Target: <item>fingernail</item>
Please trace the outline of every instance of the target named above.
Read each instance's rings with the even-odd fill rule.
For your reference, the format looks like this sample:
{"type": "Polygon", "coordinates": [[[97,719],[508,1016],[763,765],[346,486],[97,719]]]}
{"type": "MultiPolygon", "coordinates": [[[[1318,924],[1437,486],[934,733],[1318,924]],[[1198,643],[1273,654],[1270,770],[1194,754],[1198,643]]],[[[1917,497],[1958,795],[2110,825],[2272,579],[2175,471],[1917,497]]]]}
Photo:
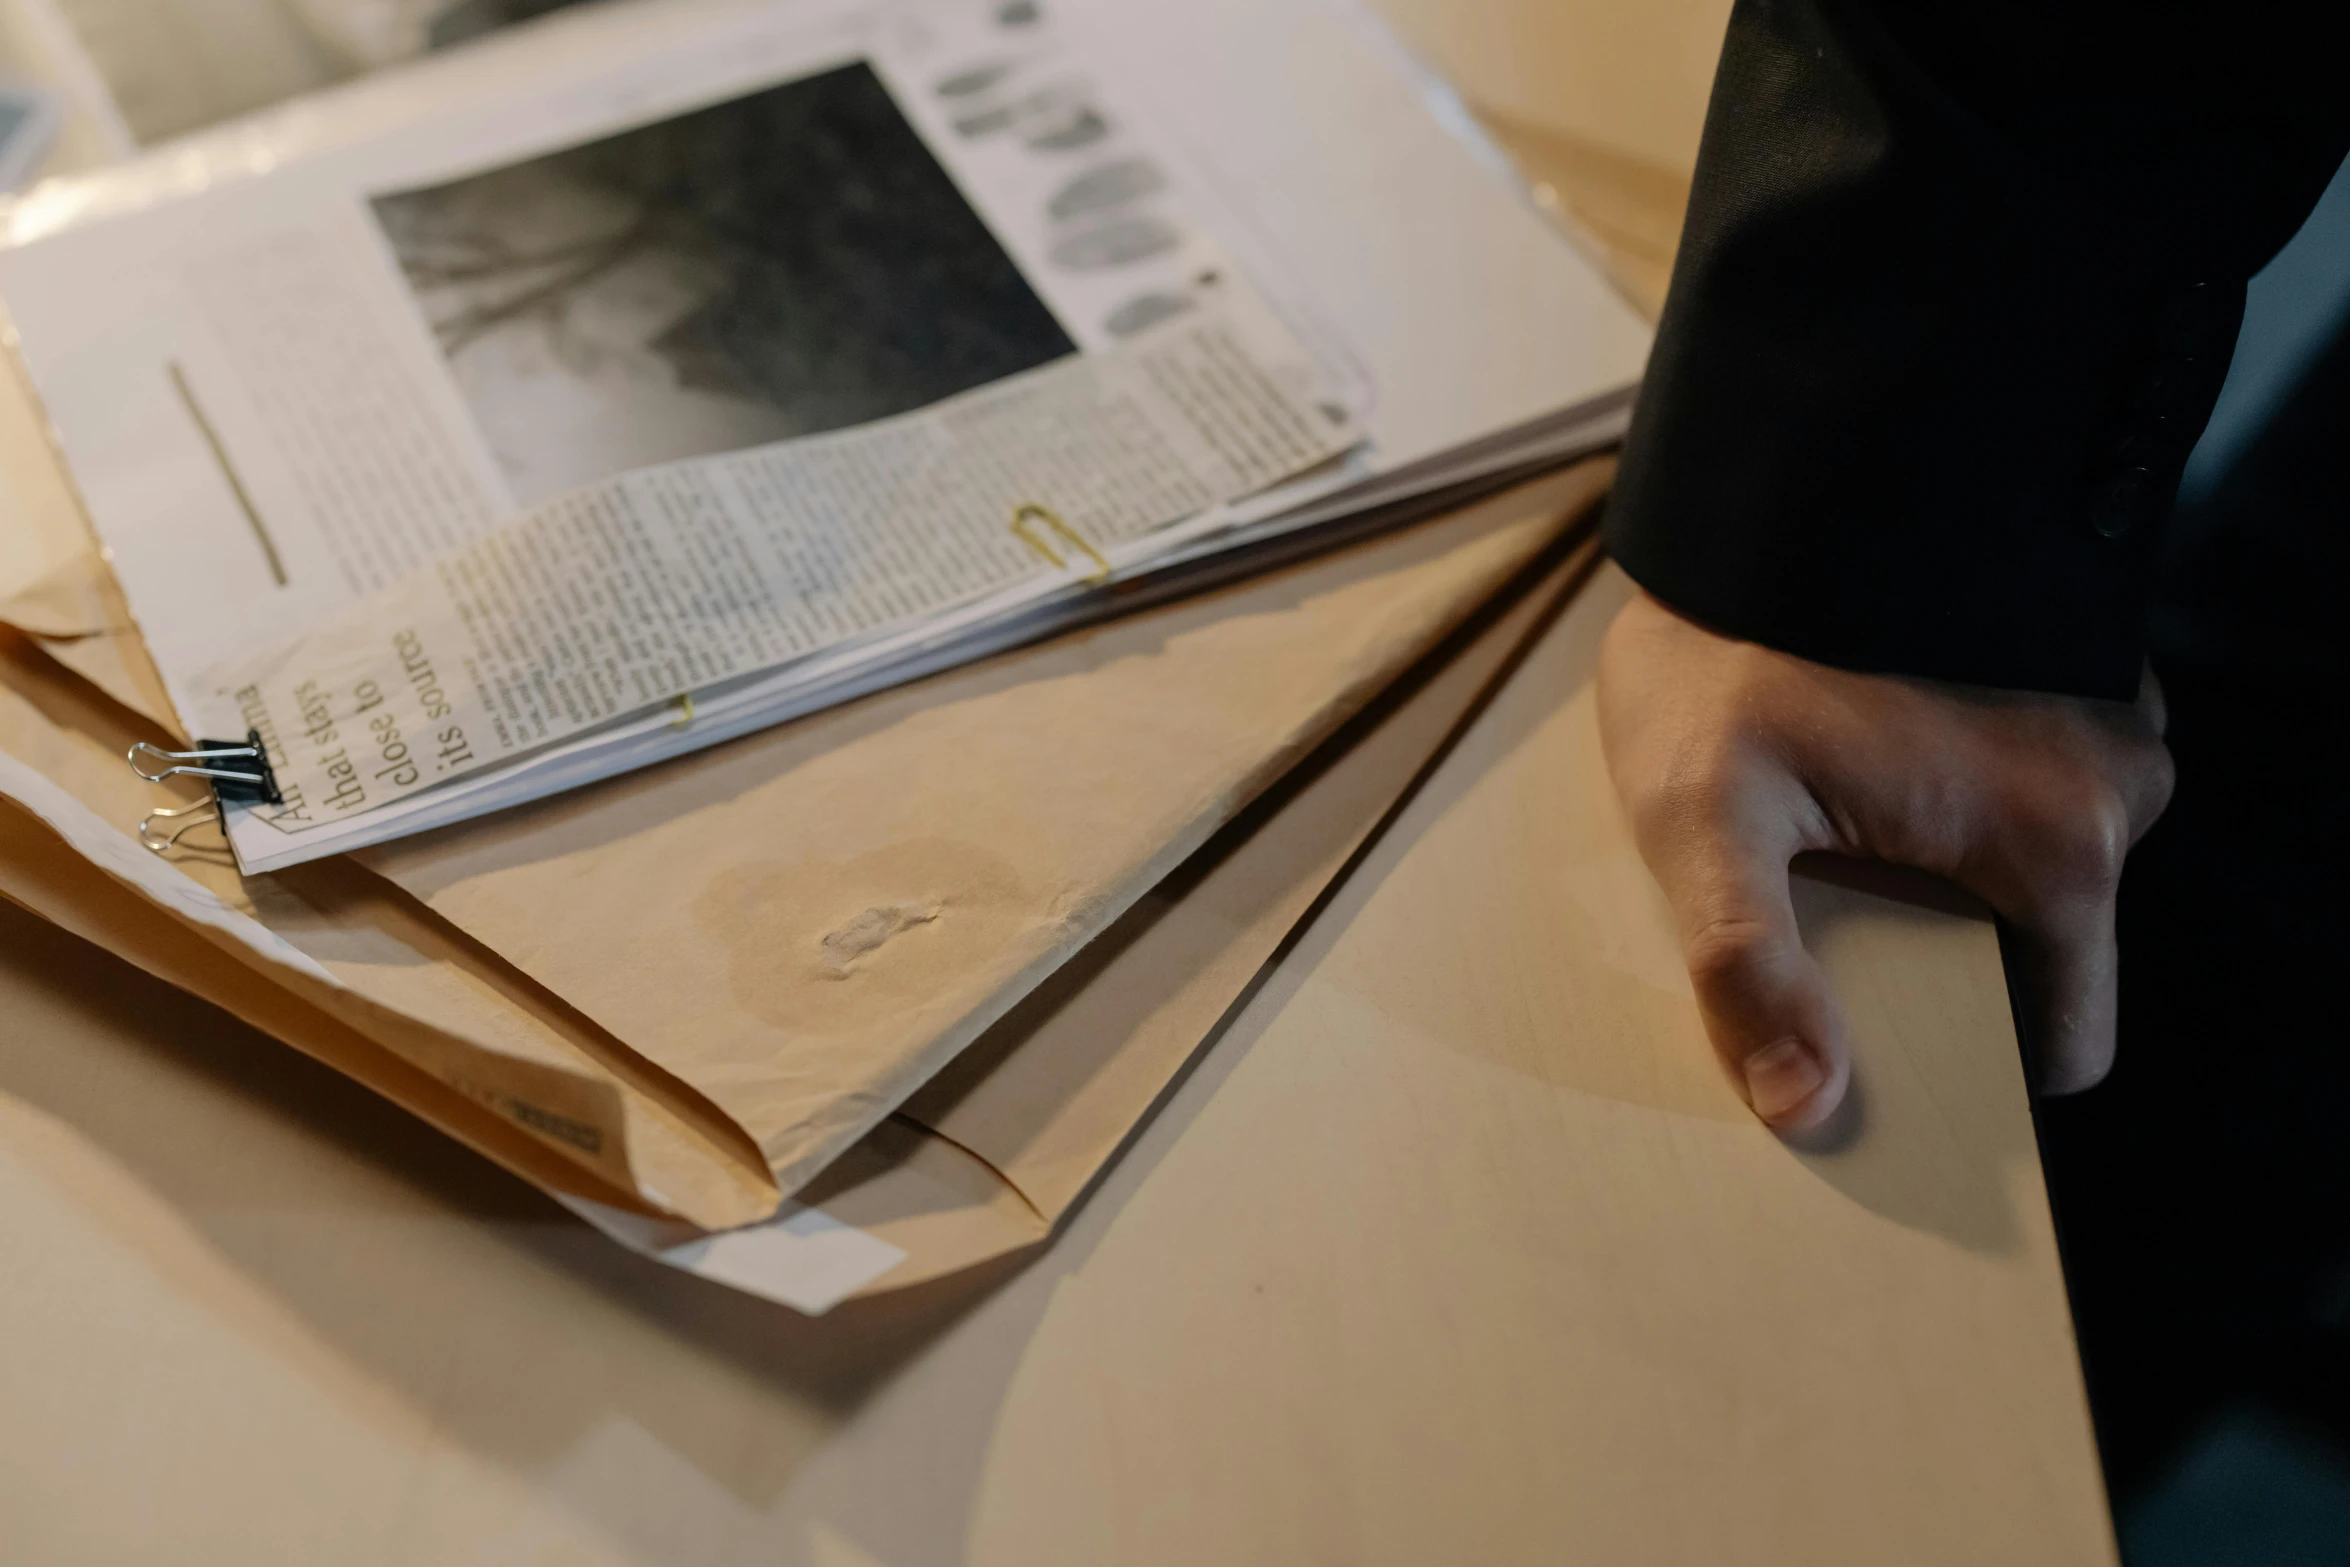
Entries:
{"type": "Polygon", "coordinates": [[[1827,1072],[1815,1053],[1800,1040],[1791,1038],[1773,1044],[1747,1058],[1744,1068],[1750,1102],[1757,1115],[1768,1122],[1777,1122],[1809,1101],[1827,1081],[1827,1072]]]}

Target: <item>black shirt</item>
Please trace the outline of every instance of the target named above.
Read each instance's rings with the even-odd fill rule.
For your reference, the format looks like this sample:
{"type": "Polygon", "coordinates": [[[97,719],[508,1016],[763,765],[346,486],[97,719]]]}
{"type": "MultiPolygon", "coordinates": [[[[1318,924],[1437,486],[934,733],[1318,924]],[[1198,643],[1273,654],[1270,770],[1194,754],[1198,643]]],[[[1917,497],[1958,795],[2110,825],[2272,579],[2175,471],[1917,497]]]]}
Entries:
{"type": "Polygon", "coordinates": [[[2216,400],[2242,314],[2246,281],[2296,230],[2350,147],[2350,6],[1989,0],[1933,5],[1831,0],[1738,0],[1709,112],[1686,231],[1607,527],[1616,556],[1656,596],[1717,629],[1843,667],[2126,699],[2139,684],[2154,556],[2182,467],[2216,400]]]}

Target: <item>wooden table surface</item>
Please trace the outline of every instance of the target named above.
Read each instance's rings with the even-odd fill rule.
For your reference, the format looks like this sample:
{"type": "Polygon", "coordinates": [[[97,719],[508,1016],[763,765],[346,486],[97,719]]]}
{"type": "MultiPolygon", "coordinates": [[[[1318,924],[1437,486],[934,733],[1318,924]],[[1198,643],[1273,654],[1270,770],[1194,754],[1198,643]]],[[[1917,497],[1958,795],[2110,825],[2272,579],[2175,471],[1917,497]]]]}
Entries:
{"type": "Polygon", "coordinates": [[[1588,689],[1596,634],[1625,585],[1612,571],[1584,591],[1057,1245],[1027,1267],[805,1320],[624,1255],[497,1171],[307,1061],[10,910],[0,930],[0,1525],[11,1561],[266,1564],[1203,1563],[2098,1563],[2112,1551],[1993,934],[1983,923],[1806,883],[1806,926],[1857,1021],[1863,1124],[1833,1150],[1793,1151],[1746,1117],[1708,1058],[1662,911],[1605,794],[1588,689]]]}
{"type": "MultiPolygon", "coordinates": [[[[0,904],[0,1558],[21,1563],[508,1564],[1334,1563],[2091,1564],[2114,1559],[1993,932],[1982,922],[1804,882],[1805,927],[1856,1020],[1861,1117],[1834,1146],[1792,1150],[1748,1119],[1710,1063],[1663,911],[1606,793],[1590,710],[1594,640],[1627,585],[1611,570],[1582,593],[1054,1247],[1031,1263],[806,1320],[626,1256],[483,1162],[292,1052],[0,904]]],[[[1520,116],[1514,150],[1598,157],[1659,179],[1643,152],[1520,116]]],[[[1449,0],[1472,32],[1528,8],[1449,0]]]]}

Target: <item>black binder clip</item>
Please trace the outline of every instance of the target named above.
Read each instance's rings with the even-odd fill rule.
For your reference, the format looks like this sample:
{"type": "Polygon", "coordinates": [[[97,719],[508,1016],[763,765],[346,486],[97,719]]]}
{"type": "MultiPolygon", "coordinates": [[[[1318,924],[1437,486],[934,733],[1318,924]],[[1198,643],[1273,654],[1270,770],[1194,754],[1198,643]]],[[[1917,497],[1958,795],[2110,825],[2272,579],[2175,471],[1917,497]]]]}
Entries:
{"type": "Polygon", "coordinates": [[[152,812],[140,822],[138,835],[142,845],[159,854],[171,850],[186,833],[221,820],[226,805],[283,804],[283,798],[257,730],[240,742],[200,740],[192,750],[175,753],[142,741],[131,747],[125,756],[133,772],[146,781],[160,783],[182,775],[209,780],[215,796],[213,802],[152,812]],[[166,832],[155,827],[157,822],[180,822],[180,818],[191,818],[166,832]]]}

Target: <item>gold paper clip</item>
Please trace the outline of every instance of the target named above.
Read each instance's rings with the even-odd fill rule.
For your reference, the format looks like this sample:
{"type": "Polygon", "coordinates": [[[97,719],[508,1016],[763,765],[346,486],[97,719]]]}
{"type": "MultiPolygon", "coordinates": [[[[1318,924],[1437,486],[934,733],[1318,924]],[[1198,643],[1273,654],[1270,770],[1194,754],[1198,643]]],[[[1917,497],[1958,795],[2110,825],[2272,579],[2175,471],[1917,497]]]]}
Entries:
{"type": "Polygon", "coordinates": [[[1059,537],[1066,545],[1092,562],[1094,570],[1080,574],[1080,580],[1093,585],[1106,581],[1112,574],[1112,565],[1093,545],[1051,509],[1035,503],[1024,503],[1015,509],[1010,527],[1012,534],[1058,569],[1073,570],[1069,562],[1032,529],[1039,522],[1059,537]]]}

